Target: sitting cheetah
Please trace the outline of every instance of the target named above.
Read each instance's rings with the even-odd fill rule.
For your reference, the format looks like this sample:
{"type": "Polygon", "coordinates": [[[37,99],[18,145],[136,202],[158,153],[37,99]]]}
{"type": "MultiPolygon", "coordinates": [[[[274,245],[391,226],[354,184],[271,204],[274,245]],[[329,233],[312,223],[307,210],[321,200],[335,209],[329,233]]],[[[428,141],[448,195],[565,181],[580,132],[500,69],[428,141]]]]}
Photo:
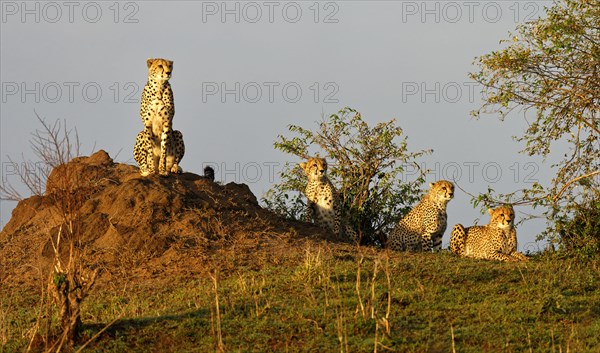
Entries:
{"type": "MultiPolygon", "coordinates": [[[[153,135],[149,134],[147,130],[142,130],[137,136],[134,148],[134,158],[140,167],[140,175],[146,176],[155,172],[159,167],[159,162],[162,152],[160,139],[153,135]]],[[[171,138],[167,140],[166,149],[166,170],[171,173],[181,173],[182,171],[179,164],[185,152],[185,148],[182,133],[175,129],[171,134],[171,138]]]]}
{"type": "Polygon", "coordinates": [[[453,198],[454,186],[451,182],[445,180],[441,180],[434,183],[430,183],[430,190],[422,199],[396,226],[389,236],[386,246],[390,249],[404,251],[408,250],[413,251],[425,251],[430,252],[433,244],[433,250],[441,250],[442,237],[447,227],[447,216],[446,207],[448,202],[453,198]]]}
{"type": "MultiPolygon", "coordinates": [[[[140,115],[147,135],[153,136],[153,140],[160,141],[160,150],[158,166],[158,171],[160,175],[168,175],[169,171],[167,167],[167,149],[168,141],[173,137],[172,122],[175,113],[174,106],[173,92],[168,81],[170,79],[173,66],[173,62],[165,59],[147,59],[148,73],[148,80],[143,90],[141,100],[140,115]]],[[[147,164],[148,173],[154,173],[156,168],[155,164],[147,164]]],[[[154,154],[153,147],[148,145],[147,157],[154,154]]]]}
{"type": "Polygon", "coordinates": [[[517,252],[517,246],[516,231],[514,227],[514,212],[512,206],[501,206],[495,209],[489,209],[490,221],[488,225],[482,226],[473,226],[465,228],[461,224],[457,224],[451,233],[450,250],[461,257],[466,257],[502,261],[525,261],[528,259],[521,253],[517,252]]]}
{"type": "MultiPolygon", "coordinates": [[[[312,222],[321,227],[326,228],[333,232],[336,236],[341,236],[341,201],[334,186],[326,175],[327,167],[327,163],[324,158],[315,157],[307,159],[307,162],[300,163],[300,166],[307,175],[308,181],[305,191],[307,199],[307,208],[304,219],[308,222],[312,222]]],[[[353,240],[357,240],[357,234],[349,227],[344,227],[345,234],[353,240]]]]}

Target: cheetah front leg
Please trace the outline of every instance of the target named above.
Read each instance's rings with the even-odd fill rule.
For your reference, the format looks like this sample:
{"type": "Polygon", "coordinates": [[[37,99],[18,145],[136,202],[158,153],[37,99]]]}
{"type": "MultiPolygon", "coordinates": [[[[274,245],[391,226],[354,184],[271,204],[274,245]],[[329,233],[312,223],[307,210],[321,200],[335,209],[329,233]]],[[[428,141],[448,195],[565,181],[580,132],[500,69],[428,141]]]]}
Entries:
{"type": "Polygon", "coordinates": [[[171,137],[170,128],[164,128],[161,137],[160,149],[159,170],[159,174],[162,176],[166,176],[170,173],[167,169],[167,149],[170,137],[171,137]]]}
{"type": "Polygon", "coordinates": [[[162,132],[160,138],[160,154],[158,166],[158,171],[161,176],[166,176],[170,173],[167,168],[167,156],[169,144],[172,137],[172,119],[173,117],[172,112],[166,105],[162,105],[158,107],[157,112],[159,118],[162,123],[162,132]]]}
{"type": "Polygon", "coordinates": [[[523,254],[519,252],[515,251],[516,252],[511,253],[511,257],[515,259],[515,261],[528,261],[528,258],[523,254]]]}
{"type": "Polygon", "coordinates": [[[434,252],[439,251],[441,250],[442,244],[443,233],[436,233],[432,235],[432,240],[433,250],[434,252]]]}
{"type": "Polygon", "coordinates": [[[445,225],[439,225],[437,217],[432,219],[426,218],[424,221],[424,231],[422,235],[421,250],[427,252],[432,252],[432,246],[435,240],[437,242],[437,235],[440,234],[439,238],[440,248],[441,246],[441,238],[445,230],[445,225]]]}
{"type": "Polygon", "coordinates": [[[494,251],[491,256],[488,257],[492,260],[494,260],[504,262],[512,262],[517,261],[516,258],[513,257],[509,255],[505,254],[500,251],[494,251]]]}
{"type": "Polygon", "coordinates": [[[432,250],[432,234],[429,232],[425,232],[422,236],[421,249],[422,251],[427,252],[431,252],[432,250]]]}
{"type": "Polygon", "coordinates": [[[511,257],[515,259],[515,261],[528,261],[528,258],[517,250],[517,236],[516,231],[515,229],[511,229],[509,234],[508,237],[508,242],[507,246],[510,250],[511,248],[510,255],[511,257]]]}
{"type": "Polygon", "coordinates": [[[313,201],[308,200],[307,202],[307,206],[305,210],[305,212],[303,216],[303,219],[305,222],[312,223],[314,219],[314,209],[315,205],[313,201]]]}

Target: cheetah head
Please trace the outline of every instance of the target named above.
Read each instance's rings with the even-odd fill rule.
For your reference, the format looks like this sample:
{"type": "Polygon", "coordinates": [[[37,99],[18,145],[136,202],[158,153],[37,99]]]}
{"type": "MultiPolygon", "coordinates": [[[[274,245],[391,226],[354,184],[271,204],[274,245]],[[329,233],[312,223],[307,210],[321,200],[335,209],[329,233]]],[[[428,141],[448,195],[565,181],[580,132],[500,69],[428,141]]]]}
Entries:
{"type": "Polygon", "coordinates": [[[438,201],[443,202],[449,202],[453,198],[454,190],[454,186],[451,182],[444,180],[440,180],[429,184],[430,188],[429,194],[438,201]]]}
{"type": "Polygon", "coordinates": [[[510,206],[501,206],[494,209],[488,209],[488,213],[490,214],[490,224],[495,225],[499,228],[505,229],[506,228],[510,228],[514,226],[514,221],[515,217],[513,208],[510,206]]]}
{"type": "Polygon", "coordinates": [[[327,167],[327,163],[325,159],[317,157],[312,157],[306,162],[300,163],[300,167],[303,169],[307,176],[309,181],[315,181],[323,180],[326,176],[327,167]]]}
{"type": "Polygon", "coordinates": [[[151,58],[147,60],[147,64],[149,71],[149,77],[159,81],[166,81],[170,79],[173,67],[173,61],[158,58],[154,59],[151,58]]]}

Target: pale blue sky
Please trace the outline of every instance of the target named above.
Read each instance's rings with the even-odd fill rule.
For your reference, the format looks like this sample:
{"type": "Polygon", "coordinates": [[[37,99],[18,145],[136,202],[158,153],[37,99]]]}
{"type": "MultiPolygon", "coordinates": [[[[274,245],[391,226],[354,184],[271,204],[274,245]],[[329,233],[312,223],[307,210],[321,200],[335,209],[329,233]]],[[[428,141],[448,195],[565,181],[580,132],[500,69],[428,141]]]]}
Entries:
{"type": "MultiPolygon", "coordinates": [[[[330,114],[347,105],[360,111],[369,123],[397,118],[408,137],[410,150],[433,148],[434,154],[423,159],[424,166],[433,170],[428,181],[442,178],[451,179],[454,170],[461,172],[460,186],[473,193],[484,192],[488,186],[505,193],[530,185],[533,180],[547,182],[552,175],[550,165],[517,153],[523,147],[510,139],[527,125],[520,115],[501,123],[493,115],[474,121],[468,113],[480,102],[479,87],[474,87],[467,77],[475,57],[499,48],[499,43],[520,21],[542,15],[549,1],[342,1],[334,2],[298,1],[292,2],[108,1],[61,3],[2,1],[0,72],[2,85],[0,152],[3,179],[15,182],[6,157],[33,159],[28,142],[31,131],[38,127],[34,111],[48,120],[65,119],[79,130],[84,155],[93,148],[106,150],[116,161],[133,163],[132,150],[136,134],[143,127],[139,118],[139,97],[147,76],[146,59],[153,56],[174,60],[172,84],[176,107],[174,126],[184,134],[187,152],[181,164],[185,171],[200,173],[205,162],[218,165],[217,180],[247,183],[259,199],[276,179],[285,161],[296,160],[273,149],[272,142],[292,124],[312,128],[323,113],[330,114]]],[[[485,224],[488,219],[470,206],[470,198],[459,190],[448,208],[450,224],[472,224],[477,217],[485,224]]],[[[521,249],[538,250],[533,238],[544,228],[543,220],[522,225],[518,230],[521,249]]],[[[0,220],[2,227],[8,220],[14,203],[1,201],[0,220]]],[[[517,208],[519,219],[529,210],[517,208]]],[[[449,241],[449,231],[445,232],[444,243],[449,241]]]]}

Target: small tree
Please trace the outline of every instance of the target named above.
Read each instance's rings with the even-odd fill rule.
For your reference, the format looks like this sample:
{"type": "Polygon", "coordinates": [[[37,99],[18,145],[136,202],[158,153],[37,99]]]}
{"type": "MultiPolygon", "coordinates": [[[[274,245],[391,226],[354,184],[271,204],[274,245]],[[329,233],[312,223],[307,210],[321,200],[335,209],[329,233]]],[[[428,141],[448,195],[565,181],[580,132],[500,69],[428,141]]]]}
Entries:
{"type": "MultiPolygon", "coordinates": [[[[320,152],[327,158],[330,166],[328,176],[337,188],[343,203],[344,217],[351,226],[357,230],[363,244],[380,244],[379,235],[389,232],[399,220],[421,196],[420,186],[424,181],[424,171],[420,170],[415,160],[431,151],[408,152],[407,139],[394,120],[379,123],[371,128],[355,109],[345,108],[319,122],[317,132],[295,125],[290,125],[289,130],[297,136],[290,138],[280,135],[274,144],[275,148],[303,159],[320,152]],[[401,180],[401,175],[407,166],[412,166],[416,172],[411,180],[401,180]],[[317,150],[310,150],[314,146],[317,150]]],[[[281,175],[281,181],[268,191],[263,199],[268,208],[284,216],[300,220],[306,208],[302,195],[307,182],[305,175],[297,163],[291,164],[287,163],[281,175]]]]}
{"type": "MultiPolygon", "coordinates": [[[[471,74],[471,78],[483,85],[484,101],[482,107],[472,113],[477,117],[486,112],[497,113],[503,119],[512,111],[522,111],[528,122],[529,126],[522,136],[516,137],[517,141],[526,143],[523,152],[531,156],[536,155],[546,158],[565,146],[567,150],[560,162],[555,165],[557,172],[550,185],[544,186],[536,184],[531,188],[510,196],[521,198],[518,202],[547,207],[545,214],[550,222],[550,228],[544,234],[552,239],[564,233],[564,227],[555,222],[563,224],[568,219],[574,221],[583,217],[580,213],[595,209],[595,205],[599,200],[597,191],[600,185],[600,20],[600,0],[556,0],[553,6],[547,9],[547,16],[518,26],[516,34],[511,34],[511,38],[503,41],[505,48],[480,57],[478,61],[479,71],[471,74]]],[[[587,235],[600,240],[599,232],[586,233],[593,228],[578,228],[587,235]]],[[[562,237],[561,240],[569,242],[572,237],[562,237]]]]}
{"type": "MultiPolygon", "coordinates": [[[[49,233],[48,237],[54,251],[54,257],[47,282],[48,294],[53,300],[59,311],[61,332],[59,339],[52,342],[46,341],[48,351],[61,351],[66,344],[73,344],[79,335],[82,325],[80,311],[81,303],[89,293],[96,280],[97,271],[90,269],[85,262],[85,250],[81,243],[80,234],[81,217],[79,211],[91,189],[90,185],[91,181],[87,180],[72,168],[65,168],[68,162],[79,155],[79,141],[77,131],[68,129],[66,122],[56,121],[52,126],[36,115],[42,126],[42,130],[36,130],[32,135],[30,142],[34,154],[40,159],[40,163],[22,163],[22,168],[17,168],[18,174],[22,182],[33,195],[45,196],[51,198],[62,224],[49,233]],[[52,183],[49,182],[52,174],[52,183]]],[[[0,198],[6,200],[21,200],[24,198],[15,187],[9,183],[2,183],[0,187],[0,198]]],[[[49,327],[51,318],[47,315],[45,327],[49,327]]],[[[49,306],[52,300],[45,300],[49,306]]]]}

